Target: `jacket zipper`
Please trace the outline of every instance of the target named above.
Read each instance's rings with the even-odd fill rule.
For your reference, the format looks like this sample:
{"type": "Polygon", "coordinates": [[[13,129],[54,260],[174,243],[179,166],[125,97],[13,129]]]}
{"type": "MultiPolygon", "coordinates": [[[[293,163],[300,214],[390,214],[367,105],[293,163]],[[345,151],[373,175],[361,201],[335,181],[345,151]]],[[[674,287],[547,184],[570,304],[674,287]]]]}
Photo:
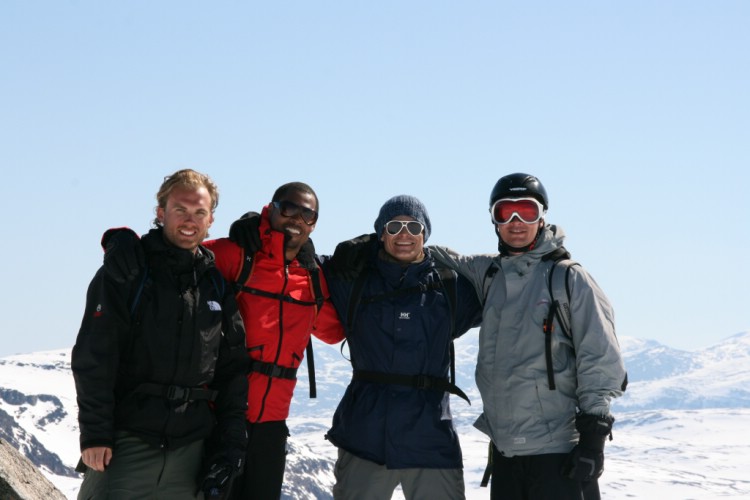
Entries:
{"type": "MultiPolygon", "coordinates": [[[[279,337],[276,354],[273,363],[278,366],[279,359],[282,349],[284,329],[283,321],[284,307],[284,300],[279,297],[279,322],[279,337]]],[[[273,384],[273,377],[268,377],[267,387],[262,399],[261,408],[255,422],[260,422],[265,410],[265,405],[273,384]]],[[[283,296],[288,285],[289,277],[289,268],[288,264],[284,266],[284,283],[280,295],[283,296]]]]}

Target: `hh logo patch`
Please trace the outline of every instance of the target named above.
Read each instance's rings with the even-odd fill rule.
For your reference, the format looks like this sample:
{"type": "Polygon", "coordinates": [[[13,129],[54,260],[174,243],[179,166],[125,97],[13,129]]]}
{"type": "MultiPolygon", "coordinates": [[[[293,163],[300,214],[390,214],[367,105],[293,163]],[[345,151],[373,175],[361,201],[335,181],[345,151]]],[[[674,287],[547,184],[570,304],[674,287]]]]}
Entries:
{"type": "Polygon", "coordinates": [[[399,318],[399,319],[404,320],[409,320],[410,318],[410,312],[401,312],[399,318]]]}
{"type": "Polygon", "coordinates": [[[97,306],[93,316],[95,318],[101,317],[103,313],[102,312],[102,308],[101,304],[97,304],[97,306]]]}
{"type": "Polygon", "coordinates": [[[221,307],[219,303],[215,301],[208,301],[207,304],[210,310],[213,311],[221,311],[221,307]]]}

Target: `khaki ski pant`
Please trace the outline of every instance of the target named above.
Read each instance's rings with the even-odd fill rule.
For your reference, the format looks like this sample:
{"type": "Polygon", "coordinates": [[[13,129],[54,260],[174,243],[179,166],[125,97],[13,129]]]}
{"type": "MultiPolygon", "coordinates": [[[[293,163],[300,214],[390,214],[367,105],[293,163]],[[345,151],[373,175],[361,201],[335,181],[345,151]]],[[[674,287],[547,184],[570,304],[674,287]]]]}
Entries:
{"type": "Polygon", "coordinates": [[[358,457],[339,448],[338,457],[334,471],[336,482],[333,489],[334,500],[384,500],[391,499],[395,489],[400,483],[406,500],[465,500],[465,488],[462,469],[430,469],[426,468],[392,469],[358,457]]]}

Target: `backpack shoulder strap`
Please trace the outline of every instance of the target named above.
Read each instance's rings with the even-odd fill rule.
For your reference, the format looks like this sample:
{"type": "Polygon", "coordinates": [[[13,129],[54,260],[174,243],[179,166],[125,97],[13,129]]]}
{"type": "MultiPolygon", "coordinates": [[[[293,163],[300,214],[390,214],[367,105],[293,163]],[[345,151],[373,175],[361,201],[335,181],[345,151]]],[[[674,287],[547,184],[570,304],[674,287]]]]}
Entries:
{"type": "Polygon", "coordinates": [[[554,308],[554,313],[564,333],[568,338],[572,338],[572,324],[570,306],[570,291],[569,278],[570,268],[580,264],[568,258],[555,261],[550,270],[548,278],[548,287],[550,295],[552,299],[552,308],[554,308]]]}
{"type": "Polygon", "coordinates": [[[313,289],[314,297],[317,311],[319,313],[324,304],[325,298],[322,289],[320,278],[320,268],[316,265],[315,267],[309,270],[311,280],[313,289]]]}
{"type": "Polygon", "coordinates": [[[234,285],[235,293],[238,294],[243,291],[243,287],[249,278],[251,274],[253,269],[253,265],[254,253],[248,252],[243,248],[243,254],[244,254],[242,266],[240,270],[237,275],[233,284],[234,285]]]}
{"type": "Polygon", "coordinates": [[[220,272],[215,266],[210,266],[210,276],[215,289],[219,297],[219,298],[223,299],[226,288],[226,282],[223,276],[220,272]]]}
{"type": "Polygon", "coordinates": [[[442,267],[437,268],[438,275],[446,294],[448,300],[449,308],[451,330],[450,335],[451,340],[449,345],[450,365],[450,382],[455,384],[456,380],[455,357],[455,348],[453,340],[456,333],[456,319],[457,297],[457,276],[456,272],[450,269],[442,267]]]}
{"type": "Polygon", "coordinates": [[[555,317],[566,338],[572,338],[573,327],[570,309],[570,290],[568,278],[571,266],[580,265],[569,258],[569,255],[566,250],[564,254],[557,253],[557,258],[542,260],[554,260],[548,274],[548,288],[551,299],[549,310],[543,324],[543,331],[545,335],[545,352],[549,389],[554,391],[556,387],[554,379],[554,374],[552,356],[552,336],[555,317]]]}
{"type": "Polygon", "coordinates": [[[356,313],[360,302],[363,288],[369,274],[369,267],[365,267],[356,278],[353,284],[349,298],[347,316],[347,323],[346,325],[347,333],[351,332],[354,326],[356,313]]]}
{"type": "Polygon", "coordinates": [[[451,338],[455,337],[456,328],[455,323],[457,303],[457,273],[451,269],[442,267],[436,267],[438,275],[446,294],[448,301],[450,311],[451,325],[451,338]]]}
{"type": "Polygon", "coordinates": [[[483,280],[482,294],[481,296],[482,306],[486,301],[488,291],[493,279],[499,268],[498,264],[493,260],[490,265],[485,272],[483,280]]]}
{"type": "Polygon", "coordinates": [[[148,265],[146,265],[141,274],[141,278],[130,303],[129,311],[130,310],[131,317],[136,317],[136,311],[141,301],[142,296],[144,292],[150,285],[150,274],[148,265]]]}
{"type": "MultiPolygon", "coordinates": [[[[310,335],[306,349],[306,356],[308,368],[309,388],[309,398],[317,398],[313,347],[313,339],[310,335]]],[[[320,267],[316,265],[309,271],[312,284],[316,307],[316,312],[319,313],[324,304],[325,300],[320,280],[320,267]]]]}

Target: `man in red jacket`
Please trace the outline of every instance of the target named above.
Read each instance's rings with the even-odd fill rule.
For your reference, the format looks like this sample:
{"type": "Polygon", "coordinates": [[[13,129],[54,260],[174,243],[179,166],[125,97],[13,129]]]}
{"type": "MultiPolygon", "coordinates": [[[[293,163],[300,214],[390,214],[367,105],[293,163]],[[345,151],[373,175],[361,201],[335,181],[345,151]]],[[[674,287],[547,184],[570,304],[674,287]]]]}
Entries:
{"type": "MultiPolygon", "coordinates": [[[[344,330],[330,301],[327,285],[315,259],[315,251],[310,237],[318,218],[318,199],[312,187],[300,182],[292,182],[278,187],[270,203],[262,209],[260,227],[261,248],[252,256],[252,271],[245,283],[239,283],[238,302],[246,332],[246,343],[250,360],[247,426],[249,441],[246,458],[245,473],[235,486],[236,498],[275,499],[280,498],[286,455],[286,442],[289,432],[286,423],[296,381],[296,371],[303,358],[311,334],[325,342],[333,344],[344,339],[344,330]],[[319,273],[320,285],[325,302],[318,308],[312,273],[319,273]]],[[[134,233],[121,230],[111,242],[105,255],[105,268],[117,279],[125,279],[134,270],[127,263],[133,255],[129,248],[138,253],[141,245],[134,245],[134,233]]],[[[244,249],[227,238],[204,242],[205,246],[214,252],[217,267],[228,281],[237,281],[246,257],[244,249]]]]}

